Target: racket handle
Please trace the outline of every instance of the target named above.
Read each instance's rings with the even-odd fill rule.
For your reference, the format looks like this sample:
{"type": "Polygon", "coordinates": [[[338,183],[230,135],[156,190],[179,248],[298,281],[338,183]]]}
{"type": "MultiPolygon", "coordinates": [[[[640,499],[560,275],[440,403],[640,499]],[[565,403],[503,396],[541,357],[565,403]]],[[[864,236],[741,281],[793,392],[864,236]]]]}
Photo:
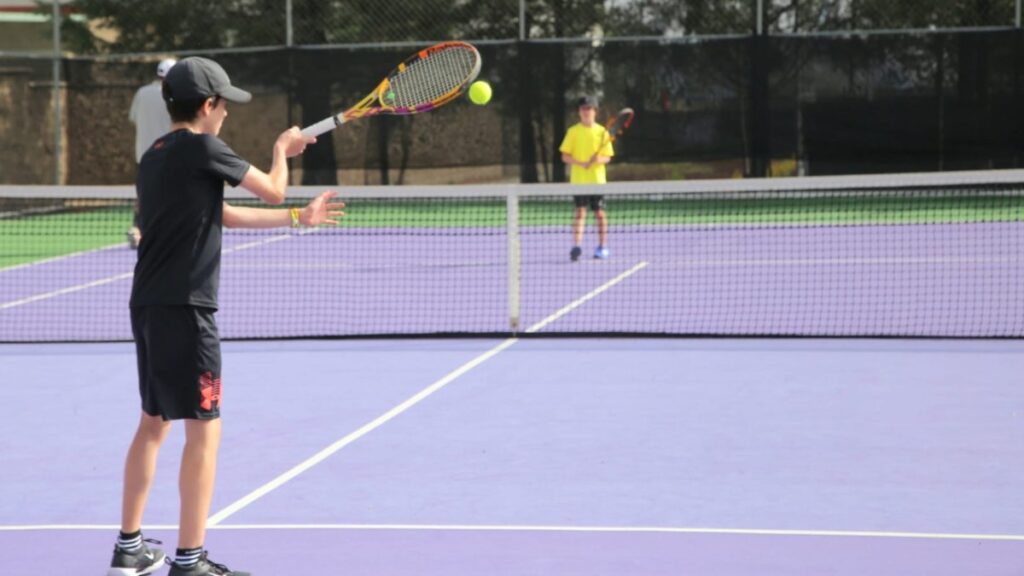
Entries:
{"type": "Polygon", "coordinates": [[[315,137],[331,131],[342,123],[336,116],[332,116],[314,124],[301,130],[302,134],[306,136],[311,136],[315,137]]]}

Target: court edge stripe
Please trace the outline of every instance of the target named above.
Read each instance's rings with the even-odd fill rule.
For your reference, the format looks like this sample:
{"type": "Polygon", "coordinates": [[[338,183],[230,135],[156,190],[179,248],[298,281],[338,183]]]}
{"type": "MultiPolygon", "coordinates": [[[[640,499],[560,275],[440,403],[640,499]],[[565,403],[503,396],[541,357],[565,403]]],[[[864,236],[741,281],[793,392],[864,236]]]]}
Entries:
{"type": "Polygon", "coordinates": [[[120,248],[129,249],[126,242],[119,243],[85,250],[78,251],[34,261],[4,267],[0,267],[0,273],[8,272],[63,260],[104,251],[120,248]]]}
{"type": "Polygon", "coordinates": [[[131,278],[135,273],[130,272],[104,278],[90,282],[68,287],[45,293],[38,294],[21,299],[0,304],[0,310],[11,308],[34,302],[48,299],[63,295],[68,294],[111,283],[120,280],[131,278]]]}
{"type": "MultiPolygon", "coordinates": [[[[624,526],[566,526],[544,525],[454,525],[432,524],[221,524],[208,526],[212,530],[325,530],[352,531],[432,531],[455,532],[515,532],[588,533],[650,533],[673,534],[759,536],[822,537],[905,539],[1015,541],[1024,542],[1024,534],[989,534],[870,531],[718,528],[686,527],[624,526]]],[[[0,526],[0,532],[33,531],[69,531],[118,530],[120,525],[87,524],[22,525],[0,526]]],[[[178,530],[178,525],[145,525],[145,530],[178,530]]]]}
{"type": "MultiPolygon", "coordinates": [[[[122,247],[128,249],[125,242],[121,242],[96,248],[78,251],[34,261],[4,267],[0,267],[0,273],[12,271],[54,262],[78,257],[122,247]]],[[[261,245],[261,242],[269,243],[278,241],[291,235],[273,237],[265,240],[240,245],[229,249],[225,249],[222,253],[228,253],[257,245],[261,245]]],[[[304,235],[316,232],[322,228],[308,228],[310,229],[297,230],[294,235],[304,235]]]]}
{"type": "MultiPolygon", "coordinates": [[[[518,342],[518,338],[513,337],[505,340],[493,348],[469,361],[358,429],[343,437],[292,468],[209,517],[207,526],[216,526],[221,522],[257,500],[328,458],[335,453],[403,413],[461,376],[518,342]]],[[[598,295],[644,267],[648,263],[642,262],[528,328],[525,332],[530,333],[538,331],[582,304],[598,295]]]]}
{"type": "MultiPolygon", "coordinates": [[[[76,292],[122,280],[132,278],[135,270],[72,286],[44,293],[37,294],[17,300],[0,303],[0,310],[11,308],[76,292]]],[[[222,250],[222,254],[228,254],[262,246],[291,238],[293,235],[279,235],[261,240],[243,244],[222,250]]],[[[73,255],[67,255],[56,259],[71,257],[73,255]]],[[[7,268],[0,271],[6,271],[12,268],[7,268]]]]}

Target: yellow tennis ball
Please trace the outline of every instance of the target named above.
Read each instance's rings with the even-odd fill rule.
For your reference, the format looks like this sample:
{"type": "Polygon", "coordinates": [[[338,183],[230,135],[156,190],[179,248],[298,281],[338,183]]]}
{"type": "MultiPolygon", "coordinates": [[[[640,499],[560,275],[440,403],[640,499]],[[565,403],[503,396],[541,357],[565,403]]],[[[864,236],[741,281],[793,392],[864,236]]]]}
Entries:
{"type": "Polygon", "coordinates": [[[490,101],[492,94],[492,90],[490,85],[485,81],[479,80],[471,84],[469,91],[470,100],[477,105],[485,105],[490,101]]]}

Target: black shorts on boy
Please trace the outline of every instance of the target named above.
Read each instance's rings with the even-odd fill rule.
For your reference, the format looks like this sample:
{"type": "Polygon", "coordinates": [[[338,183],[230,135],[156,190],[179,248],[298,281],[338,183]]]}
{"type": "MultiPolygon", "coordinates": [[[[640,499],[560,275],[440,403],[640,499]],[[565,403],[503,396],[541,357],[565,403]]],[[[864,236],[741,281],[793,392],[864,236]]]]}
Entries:
{"type": "Polygon", "coordinates": [[[593,211],[603,210],[605,207],[604,195],[577,195],[573,197],[574,204],[577,208],[588,207],[593,211]]]}
{"type": "Polygon", "coordinates": [[[139,380],[139,389],[143,411],[152,416],[159,416],[166,420],[193,419],[207,420],[219,417],[221,393],[221,359],[219,339],[213,309],[191,306],[145,306],[131,308],[132,328],[136,346],[139,380]]]}

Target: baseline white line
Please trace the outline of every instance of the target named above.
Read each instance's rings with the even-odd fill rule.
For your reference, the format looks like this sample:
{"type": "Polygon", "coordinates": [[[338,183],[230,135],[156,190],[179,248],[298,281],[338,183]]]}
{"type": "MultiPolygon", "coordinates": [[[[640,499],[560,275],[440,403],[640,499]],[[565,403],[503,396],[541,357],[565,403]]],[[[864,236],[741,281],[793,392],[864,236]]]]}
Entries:
{"type": "Polygon", "coordinates": [[[0,304],[0,310],[11,308],[34,302],[52,298],[63,295],[80,291],[114,282],[120,280],[133,277],[134,272],[128,272],[94,281],[45,293],[35,295],[25,298],[0,304]]]}
{"type": "MultiPolygon", "coordinates": [[[[21,269],[90,254],[97,252],[104,251],[126,246],[126,242],[121,242],[114,244],[70,253],[25,263],[4,267],[0,267],[0,273],[21,269]]],[[[259,245],[262,243],[268,243],[277,241],[291,237],[293,235],[284,235],[271,238],[264,241],[260,241],[241,245],[231,249],[226,249],[221,253],[226,253],[241,250],[259,245]]],[[[311,228],[297,231],[295,235],[305,235],[314,233],[322,228],[311,228]]]]}
{"type": "Polygon", "coordinates": [[[813,266],[854,265],[896,265],[919,264],[1012,264],[1021,262],[1024,258],[1015,255],[1003,257],[961,258],[956,257],[882,258],[819,258],[803,259],[799,258],[787,259],[678,259],[659,261],[659,266],[702,267],[735,266],[813,266]]]}
{"type": "MultiPolygon", "coordinates": [[[[11,308],[72,293],[111,283],[120,280],[131,278],[135,275],[133,271],[102,278],[97,280],[27,297],[17,300],[0,303],[0,310],[11,308]]],[[[223,255],[259,247],[291,238],[293,235],[281,235],[243,244],[222,250],[223,255]]],[[[11,270],[9,268],[0,271],[11,270]]],[[[57,257],[60,259],[65,257],[57,257]]]]}
{"type": "Polygon", "coordinates": [[[222,249],[222,254],[228,254],[249,249],[263,246],[269,244],[292,238],[294,236],[288,234],[270,237],[265,239],[242,244],[226,249],[222,249]]]}
{"type": "Polygon", "coordinates": [[[35,266],[94,253],[119,248],[129,249],[126,242],[104,246],[86,250],[79,251],[25,263],[4,267],[0,267],[0,273],[3,273],[35,266]]]}
{"type": "MultiPolygon", "coordinates": [[[[470,361],[438,380],[358,429],[338,440],[292,468],[217,512],[208,518],[208,526],[216,526],[229,517],[323,461],[335,453],[403,413],[456,379],[516,343],[520,340],[514,337],[505,340],[498,345],[470,361]]],[[[641,262],[629,270],[621,274],[527,329],[526,333],[532,333],[537,331],[646,266],[647,262],[641,262]]]]}
{"type": "MultiPolygon", "coordinates": [[[[305,530],[370,531],[437,531],[460,532],[530,532],[571,533],[655,533],[713,535],[732,535],[901,539],[921,539],[989,541],[1024,541],[1024,534],[1002,534],[878,531],[733,528],[651,526],[496,525],[436,524],[278,524],[221,524],[208,527],[213,530],[305,530]]],[[[83,531],[116,530],[121,526],[114,524],[46,524],[42,525],[16,525],[0,526],[0,532],[79,530],[83,531]]],[[[177,530],[178,525],[146,525],[147,530],[177,530]]]]}

